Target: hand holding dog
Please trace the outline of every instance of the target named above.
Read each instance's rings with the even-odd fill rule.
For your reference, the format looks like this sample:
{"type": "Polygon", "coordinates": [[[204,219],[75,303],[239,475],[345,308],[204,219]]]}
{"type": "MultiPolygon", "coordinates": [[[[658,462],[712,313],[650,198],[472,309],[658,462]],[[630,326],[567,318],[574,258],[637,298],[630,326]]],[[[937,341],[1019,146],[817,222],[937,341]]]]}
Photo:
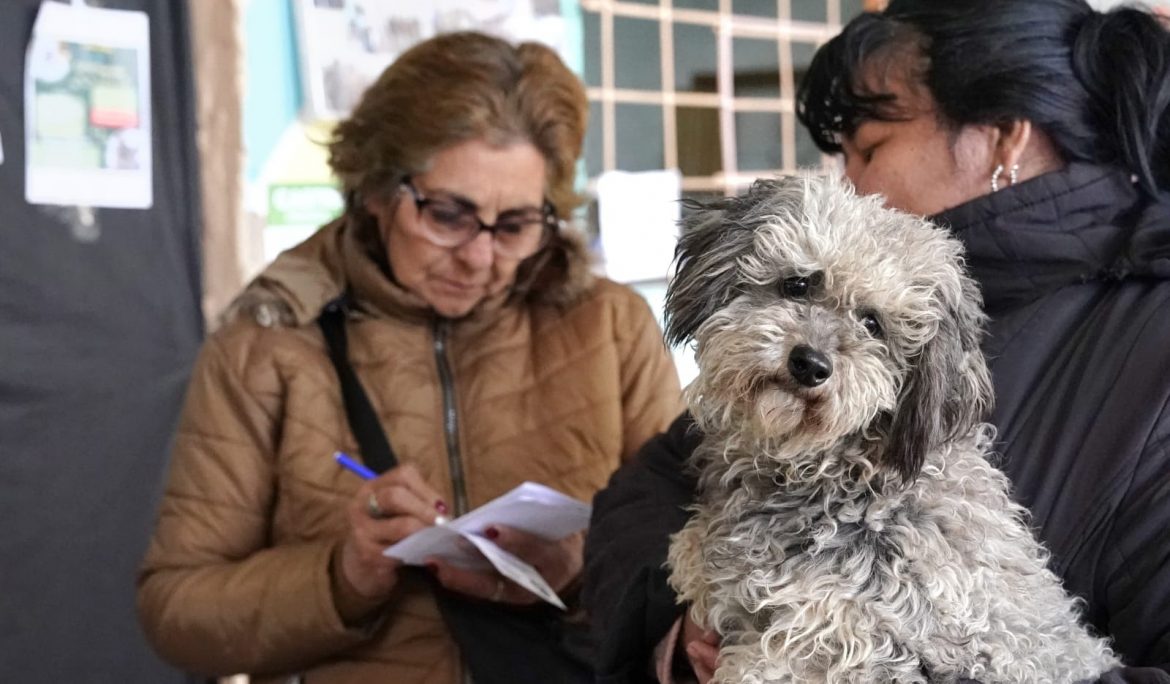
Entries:
{"type": "Polygon", "coordinates": [[[428,485],[414,466],[405,463],[369,481],[359,488],[347,507],[348,532],[341,549],[339,569],[347,583],[361,596],[372,599],[388,595],[397,582],[397,570],[401,563],[382,554],[384,549],[412,534],[435,523],[437,517],[446,513],[447,509],[440,495],[428,485]]]}
{"type": "Polygon", "coordinates": [[[708,630],[696,624],[687,612],[682,627],[679,646],[683,648],[696,678],[699,684],[707,684],[712,678],[716,667],[720,641],[718,634],[712,630],[708,630]]]}
{"type": "MultiPolygon", "coordinates": [[[[583,567],[584,533],[577,533],[554,542],[515,528],[499,525],[487,528],[484,534],[501,548],[516,556],[536,569],[553,590],[560,594],[578,578],[583,567]]],[[[529,605],[539,602],[540,598],[494,572],[479,572],[456,567],[437,558],[430,558],[426,563],[443,586],[449,589],[475,598],[519,605],[529,605]]]]}

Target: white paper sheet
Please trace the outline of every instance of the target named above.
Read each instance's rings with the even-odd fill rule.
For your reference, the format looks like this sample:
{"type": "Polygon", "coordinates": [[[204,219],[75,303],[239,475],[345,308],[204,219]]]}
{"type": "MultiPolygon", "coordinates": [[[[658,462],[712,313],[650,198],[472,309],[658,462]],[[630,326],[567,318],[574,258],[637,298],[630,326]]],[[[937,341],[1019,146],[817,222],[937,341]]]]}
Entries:
{"type": "Polygon", "coordinates": [[[396,558],[409,565],[423,565],[429,557],[437,557],[460,567],[483,570],[493,567],[503,575],[545,600],[563,609],[564,605],[534,568],[501,548],[482,535],[491,525],[504,525],[551,540],[559,540],[587,527],[591,511],[590,506],[543,485],[526,482],[504,495],[444,525],[433,526],[412,535],[385,550],[385,555],[396,558]]]}
{"type": "Polygon", "coordinates": [[[149,20],[145,12],[99,9],[86,6],[44,2],[39,9],[26,55],[24,78],[26,165],[26,200],[31,203],[94,207],[147,208],[152,205],[152,154],[149,20]]]}
{"type": "Polygon", "coordinates": [[[466,536],[481,552],[501,574],[540,598],[564,610],[567,608],[553,589],[547,583],[536,569],[512,554],[505,551],[487,539],[476,535],[466,536]]]}

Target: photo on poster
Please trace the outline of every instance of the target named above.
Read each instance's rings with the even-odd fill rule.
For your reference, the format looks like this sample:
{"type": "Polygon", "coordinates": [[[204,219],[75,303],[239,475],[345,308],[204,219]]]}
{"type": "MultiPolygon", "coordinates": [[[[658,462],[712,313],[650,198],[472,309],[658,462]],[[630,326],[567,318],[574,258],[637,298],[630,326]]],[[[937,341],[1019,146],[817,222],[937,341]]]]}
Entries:
{"type": "Polygon", "coordinates": [[[152,206],[152,178],[148,22],[146,13],[76,7],[47,2],[40,9],[28,49],[25,70],[26,158],[26,199],[31,203],[97,207],[146,208],[152,206]]]}
{"type": "Polygon", "coordinates": [[[364,91],[395,58],[414,44],[440,33],[464,30],[477,30],[513,41],[536,41],[549,45],[572,67],[583,61],[573,32],[580,26],[579,7],[573,2],[567,11],[559,0],[434,0],[427,2],[412,0],[296,0],[298,27],[298,49],[302,59],[307,119],[336,120],[348,114],[364,91]]]}

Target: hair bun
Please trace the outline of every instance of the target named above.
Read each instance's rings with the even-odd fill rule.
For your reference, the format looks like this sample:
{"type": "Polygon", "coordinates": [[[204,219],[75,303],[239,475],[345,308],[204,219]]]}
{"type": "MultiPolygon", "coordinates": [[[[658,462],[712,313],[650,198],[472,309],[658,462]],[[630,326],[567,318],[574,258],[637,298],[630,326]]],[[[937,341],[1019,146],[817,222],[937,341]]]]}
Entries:
{"type": "Polygon", "coordinates": [[[1081,21],[1076,33],[1075,39],[1078,41],[1084,40],[1097,41],[1106,27],[1110,20],[1112,13],[1099,11],[1090,9],[1081,21]]]}
{"type": "Polygon", "coordinates": [[[1072,46],[1072,60],[1076,76],[1090,95],[1095,128],[1098,132],[1098,157],[1103,161],[1120,165],[1137,175],[1142,186],[1152,192],[1170,187],[1170,99],[1170,33],[1162,20],[1145,10],[1131,7],[1118,7],[1104,13],[1090,10],[1078,26],[1072,46]]]}

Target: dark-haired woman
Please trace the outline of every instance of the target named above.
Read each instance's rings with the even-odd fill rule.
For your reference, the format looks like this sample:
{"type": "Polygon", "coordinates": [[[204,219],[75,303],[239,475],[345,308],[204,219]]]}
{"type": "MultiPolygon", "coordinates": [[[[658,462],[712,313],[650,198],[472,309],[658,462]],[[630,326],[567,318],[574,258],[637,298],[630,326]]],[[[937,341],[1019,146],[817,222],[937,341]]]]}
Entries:
{"type": "MultiPolygon", "coordinates": [[[[1069,590],[1085,600],[1085,619],[1109,638],[1128,667],[1106,674],[1105,682],[1170,682],[1170,314],[1170,32],[1151,15],[1133,8],[1097,13],[1081,0],[894,0],[883,13],[860,16],[818,51],[798,94],[798,114],[822,150],[843,155],[845,174],[863,192],[880,194],[895,208],[930,216],[964,241],[991,320],[985,345],[994,376],[999,450],[1018,499],[1031,509],[1037,534],[1052,552],[1052,566],[1069,590]]],[[[694,484],[679,468],[698,440],[685,416],[618,473],[597,498],[586,555],[587,601],[602,639],[601,677],[608,682],[709,678],[717,664],[718,636],[687,620],[665,583],[664,559],[669,534],[681,527],[694,484]]]]}

